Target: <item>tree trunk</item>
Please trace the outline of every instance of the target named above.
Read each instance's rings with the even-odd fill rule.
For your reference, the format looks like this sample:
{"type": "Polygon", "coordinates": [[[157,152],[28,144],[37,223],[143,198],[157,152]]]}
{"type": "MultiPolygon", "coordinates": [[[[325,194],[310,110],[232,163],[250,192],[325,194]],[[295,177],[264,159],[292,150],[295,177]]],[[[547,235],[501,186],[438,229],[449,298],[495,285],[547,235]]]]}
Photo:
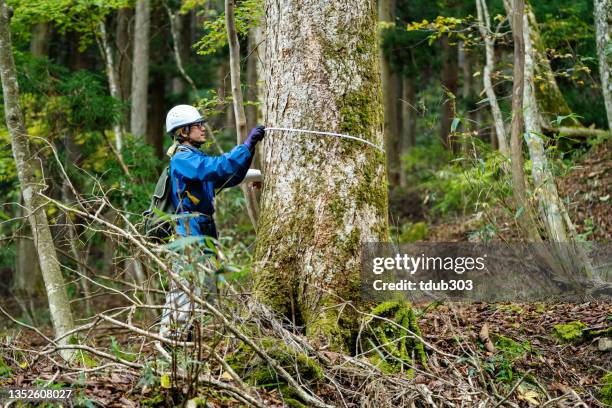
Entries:
{"type": "MultiPolygon", "coordinates": [[[[399,156],[399,130],[397,126],[397,107],[396,88],[398,80],[398,74],[393,72],[388,55],[387,57],[380,46],[380,59],[384,113],[384,129],[385,149],[387,153],[387,165],[389,182],[391,186],[395,186],[399,184],[400,159],[399,156]]],[[[395,23],[395,16],[396,0],[378,0],[378,7],[379,21],[387,23],[395,23]]]]}
{"type": "MultiPolygon", "coordinates": [[[[520,49],[521,56],[518,61],[515,53],[515,73],[514,78],[515,84],[513,100],[512,152],[513,162],[513,180],[517,170],[514,160],[516,158],[515,145],[520,143],[520,124],[516,124],[517,116],[524,114],[525,135],[532,164],[532,176],[535,184],[534,193],[538,201],[547,239],[553,246],[553,251],[563,272],[577,272],[584,276],[591,278],[593,272],[589,261],[582,248],[575,244],[575,231],[564,205],[559,196],[552,173],[549,166],[543,142],[540,136],[542,132],[541,124],[543,115],[540,114],[535,90],[536,52],[532,42],[533,37],[530,24],[531,19],[528,14],[523,12],[525,8],[524,0],[514,0],[512,21],[513,35],[515,43],[515,50],[520,49]],[[519,80],[523,82],[522,96],[523,100],[521,106],[514,103],[520,91],[517,87],[519,80]],[[516,65],[520,65],[519,69],[518,73],[516,65]]],[[[523,216],[525,220],[532,218],[527,211],[531,212],[530,206],[525,206],[525,212],[523,216]]],[[[532,232],[529,237],[537,241],[541,239],[532,232]]],[[[536,225],[527,227],[533,229],[536,225]]]]}
{"type": "Polygon", "coordinates": [[[30,42],[30,51],[33,56],[38,58],[43,57],[47,57],[48,55],[51,28],[49,23],[45,22],[41,22],[34,25],[30,42]]]}
{"type": "MultiPolygon", "coordinates": [[[[117,15],[116,40],[117,58],[117,74],[120,87],[120,92],[121,100],[125,101],[130,98],[131,90],[131,61],[133,53],[133,40],[130,29],[133,16],[133,8],[123,8],[118,10],[117,15]]],[[[129,110],[126,110],[126,116],[123,123],[127,123],[129,119],[129,110]]]]}
{"type": "MultiPolygon", "coordinates": [[[[402,118],[401,149],[400,158],[409,152],[416,144],[416,128],[415,93],[415,82],[414,78],[408,76],[404,76],[402,82],[401,114],[402,118]]],[[[400,159],[400,186],[404,188],[407,187],[407,172],[404,166],[404,162],[400,159]]]]}
{"type": "Polygon", "coordinates": [[[150,0],[137,0],[136,5],[135,18],[132,75],[131,110],[130,129],[131,133],[136,136],[145,137],[147,130],[147,102],[149,75],[149,48],[150,16],[150,0]]]}
{"type": "Polygon", "coordinates": [[[611,52],[609,48],[610,44],[610,26],[612,19],[612,0],[594,0],[594,7],[597,50],[602,90],[607,113],[608,125],[608,129],[612,130],[612,65],[610,61],[612,60],[611,52]]]}
{"type": "Polygon", "coordinates": [[[443,66],[441,82],[444,89],[444,101],[441,107],[440,132],[440,137],[443,144],[448,148],[456,152],[458,145],[452,141],[451,128],[452,121],[456,114],[456,97],[458,86],[458,72],[456,60],[457,52],[456,45],[451,45],[448,35],[443,35],[442,40],[442,44],[443,66]]]}
{"type": "MultiPolygon", "coordinates": [[[[32,155],[19,101],[19,91],[15,66],[13,59],[6,0],[0,0],[0,73],[2,84],[6,122],[11,138],[11,144],[25,205],[33,235],[49,303],[50,314],[56,337],[61,336],[73,328],[73,321],[69,301],[65,290],[63,277],[60,269],[45,210],[45,201],[41,194],[41,189],[44,184],[37,175],[41,169],[37,169],[39,161],[32,155]]],[[[69,359],[73,352],[66,351],[61,353],[64,358],[69,359]]],[[[67,344],[69,339],[64,337],[60,340],[60,344],[67,344]]]]}
{"type": "Polygon", "coordinates": [[[516,209],[516,219],[530,242],[537,242],[541,241],[537,226],[526,191],[526,179],[524,171],[522,140],[523,128],[523,112],[525,64],[525,48],[522,23],[525,5],[523,0],[513,0],[513,6],[511,10],[511,19],[513,28],[514,52],[512,111],[511,134],[510,146],[512,177],[512,186],[516,209]]]}
{"type": "MultiPolygon", "coordinates": [[[[108,79],[111,96],[119,101],[121,101],[120,87],[117,70],[115,64],[115,58],[109,42],[105,22],[101,21],[99,24],[100,39],[100,43],[99,43],[105,66],[108,79]]],[[[112,125],[115,136],[115,146],[118,152],[121,152],[123,144],[123,129],[121,123],[119,122],[112,125]]]]}
{"type": "MultiPolygon", "coordinates": [[[[533,73],[534,82],[533,87],[537,105],[538,115],[533,117],[538,121],[538,128],[548,127],[552,121],[561,115],[569,115],[571,112],[564,97],[559,88],[546,53],[546,48],[539,33],[536,18],[531,8],[528,4],[524,13],[524,19],[527,20],[524,33],[525,37],[525,69],[527,70],[530,63],[533,67],[533,73]],[[539,79],[535,83],[535,78],[539,79]]],[[[511,12],[510,0],[504,0],[504,4],[509,16],[511,12]]]]}
{"type": "MultiPolygon", "coordinates": [[[[306,328],[306,334],[314,338],[322,337],[340,348],[344,342],[341,329],[352,326],[346,314],[339,317],[339,298],[354,300],[359,296],[360,243],[388,240],[387,189],[384,153],[363,143],[326,136],[305,134],[292,131],[272,131],[264,138],[265,157],[263,166],[265,177],[256,250],[257,268],[257,293],[272,306],[306,328]]],[[[267,38],[265,65],[266,99],[265,122],[267,126],[342,133],[361,137],[379,146],[383,145],[383,124],[378,46],[376,2],[372,0],[357,2],[302,0],[282,3],[268,0],[266,4],[267,38]]]]}
{"type": "Polygon", "coordinates": [[[487,5],[485,0],[476,0],[477,11],[479,27],[481,35],[485,43],[485,56],[486,60],[483,72],[484,89],[491,108],[491,112],[493,117],[495,129],[495,134],[497,138],[497,144],[501,153],[507,156],[509,153],[509,148],[505,130],[503,118],[493,86],[492,79],[492,74],[494,70],[495,62],[495,52],[494,45],[495,39],[491,30],[490,23],[490,18],[487,5]]]}
{"type": "MultiPolygon", "coordinates": [[[[240,47],[235,25],[234,8],[234,0],[225,0],[225,11],[226,25],[229,49],[230,63],[230,71],[232,96],[237,137],[237,144],[244,143],[247,137],[247,124],[244,106],[244,99],[241,86],[240,75],[240,47]]],[[[241,186],[246,202],[246,206],[249,217],[254,228],[257,228],[258,215],[259,211],[256,194],[255,190],[244,182],[241,186]]]]}

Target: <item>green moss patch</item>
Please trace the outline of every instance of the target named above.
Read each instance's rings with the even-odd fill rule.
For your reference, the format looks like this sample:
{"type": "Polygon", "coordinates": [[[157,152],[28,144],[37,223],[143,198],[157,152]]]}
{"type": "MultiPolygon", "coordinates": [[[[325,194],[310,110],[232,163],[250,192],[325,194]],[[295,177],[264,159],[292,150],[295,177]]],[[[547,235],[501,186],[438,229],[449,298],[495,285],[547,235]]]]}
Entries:
{"type": "Polygon", "coordinates": [[[427,367],[426,356],[423,344],[410,333],[421,337],[421,332],[415,315],[411,305],[404,302],[391,301],[381,303],[372,310],[371,314],[385,319],[370,318],[364,324],[366,329],[362,335],[360,347],[365,351],[371,362],[385,372],[393,373],[406,372],[409,376],[413,376],[413,367],[415,362],[427,367]]]}
{"type": "Polygon", "coordinates": [[[560,340],[565,343],[580,343],[583,339],[583,329],[588,328],[585,324],[579,321],[574,321],[567,324],[559,324],[554,326],[553,335],[560,340]]]}

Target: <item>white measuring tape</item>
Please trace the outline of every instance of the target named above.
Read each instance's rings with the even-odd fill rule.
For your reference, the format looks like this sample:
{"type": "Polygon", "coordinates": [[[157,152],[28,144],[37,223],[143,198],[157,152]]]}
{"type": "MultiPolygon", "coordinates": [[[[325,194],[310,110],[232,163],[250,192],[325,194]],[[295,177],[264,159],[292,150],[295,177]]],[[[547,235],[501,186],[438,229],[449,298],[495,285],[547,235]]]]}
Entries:
{"type": "Polygon", "coordinates": [[[304,133],[311,134],[315,134],[331,136],[353,140],[359,141],[363,143],[367,144],[383,152],[384,152],[384,149],[371,142],[361,138],[349,135],[329,132],[325,132],[308,130],[302,129],[286,128],[266,127],[265,130],[278,131],[284,131],[304,133]]]}

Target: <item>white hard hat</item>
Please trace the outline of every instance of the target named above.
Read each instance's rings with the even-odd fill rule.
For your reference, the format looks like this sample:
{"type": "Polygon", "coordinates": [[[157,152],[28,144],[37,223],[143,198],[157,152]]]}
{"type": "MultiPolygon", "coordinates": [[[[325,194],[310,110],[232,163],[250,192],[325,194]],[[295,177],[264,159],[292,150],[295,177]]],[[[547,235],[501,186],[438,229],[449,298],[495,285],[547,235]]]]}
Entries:
{"type": "Polygon", "coordinates": [[[172,108],[168,113],[166,119],[166,131],[170,133],[179,128],[184,126],[198,122],[203,121],[203,118],[199,112],[195,107],[188,105],[177,105],[172,108]]]}

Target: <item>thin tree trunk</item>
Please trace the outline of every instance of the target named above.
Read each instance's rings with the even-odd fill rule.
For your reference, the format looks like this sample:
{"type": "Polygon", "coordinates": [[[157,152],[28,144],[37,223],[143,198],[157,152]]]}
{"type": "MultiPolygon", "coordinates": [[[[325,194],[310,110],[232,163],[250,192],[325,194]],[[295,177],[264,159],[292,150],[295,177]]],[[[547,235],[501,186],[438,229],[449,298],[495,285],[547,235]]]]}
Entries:
{"type": "MultiPolygon", "coordinates": [[[[264,300],[298,324],[303,324],[307,335],[316,338],[323,337],[336,348],[346,341],[339,327],[351,328],[351,319],[339,319],[340,310],[334,307],[344,299],[355,300],[359,295],[360,243],[388,240],[386,164],[384,153],[366,144],[320,135],[310,135],[287,131],[272,131],[264,138],[265,155],[263,167],[266,177],[262,197],[258,238],[255,252],[257,292],[264,300]]],[[[281,3],[269,0],[265,4],[267,21],[265,66],[266,98],[265,122],[267,126],[335,132],[359,136],[379,146],[383,144],[383,112],[381,96],[376,4],[374,0],[357,2],[301,0],[281,3]],[[336,24],[322,25],[320,21],[334,21],[336,24]]]]}
{"type": "MultiPolygon", "coordinates": [[[[410,149],[416,146],[416,123],[415,100],[415,82],[413,78],[408,76],[404,76],[402,82],[402,89],[401,108],[402,122],[401,151],[400,156],[402,157],[410,151],[410,149]]],[[[404,188],[407,187],[407,171],[403,160],[400,160],[400,186],[404,188]]]]}
{"type": "MultiPolygon", "coordinates": [[[[120,86],[117,72],[114,60],[113,50],[111,48],[107,33],[105,20],[99,23],[100,41],[99,46],[100,46],[107,74],[111,96],[121,102],[120,86]]],[[[123,145],[123,137],[124,139],[123,130],[120,121],[113,124],[113,131],[115,135],[115,146],[118,152],[121,152],[123,145]]]]}
{"type": "MultiPolygon", "coordinates": [[[[184,67],[183,62],[188,54],[181,47],[182,32],[186,24],[185,19],[180,17],[179,13],[173,13],[169,6],[165,5],[166,10],[170,24],[172,38],[173,40],[173,48],[175,60],[179,71],[184,81],[189,84],[196,97],[197,93],[197,88],[192,78],[187,73],[184,67]]],[[[177,93],[181,90],[173,86],[174,90],[177,93]]]]}
{"type": "MultiPolygon", "coordinates": [[[[380,58],[384,115],[384,127],[385,149],[387,153],[387,165],[389,182],[391,186],[395,186],[399,184],[400,159],[399,156],[399,140],[400,136],[397,124],[397,107],[398,101],[396,95],[396,88],[398,80],[397,74],[393,72],[388,56],[385,55],[381,45],[380,50],[380,58]]],[[[395,16],[396,0],[378,0],[378,13],[380,22],[391,23],[395,23],[395,16]]]]}
{"type": "MultiPolygon", "coordinates": [[[[244,106],[244,99],[241,86],[240,75],[240,47],[235,25],[234,6],[234,0],[225,0],[225,14],[230,60],[230,69],[232,96],[238,144],[243,143],[247,137],[247,124],[244,106]]],[[[245,197],[247,211],[253,227],[256,229],[258,220],[259,210],[255,191],[248,185],[243,183],[241,187],[245,197]]]]}
{"type": "Polygon", "coordinates": [[[524,0],[513,0],[513,5],[511,17],[513,24],[514,55],[512,107],[511,136],[510,147],[512,174],[512,188],[517,211],[517,219],[529,241],[537,242],[541,240],[526,191],[526,179],[524,171],[523,151],[522,147],[523,121],[523,109],[525,65],[525,49],[522,23],[524,12],[524,0]]]}
{"type": "MultiPolygon", "coordinates": [[[[130,98],[131,90],[131,62],[133,54],[133,40],[130,28],[133,28],[132,20],[134,14],[132,8],[122,8],[117,11],[116,43],[117,55],[117,73],[119,84],[120,95],[123,102],[130,98]]],[[[129,110],[128,108],[123,123],[129,123],[129,110]]]]}
{"type": "Polygon", "coordinates": [[[483,72],[483,79],[485,92],[490,105],[495,127],[495,134],[497,138],[497,144],[501,153],[507,156],[509,153],[509,149],[504,124],[503,118],[493,86],[492,81],[492,74],[494,70],[495,52],[494,46],[495,44],[495,38],[490,26],[490,18],[487,5],[485,0],[476,0],[477,12],[480,32],[485,44],[485,56],[486,60],[483,72]]]}
{"type": "Polygon", "coordinates": [[[457,50],[455,46],[451,45],[448,35],[443,35],[442,40],[443,65],[441,82],[444,89],[444,102],[441,107],[440,132],[440,137],[443,144],[450,150],[457,151],[458,145],[452,140],[451,129],[452,121],[456,114],[456,97],[458,86],[458,73],[456,61],[457,50]]]}
{"type": "Polygon", "coordinates": [[[134,36],[134,42],[132,72],[131,112],[130,127],[131,133],[136,136],[145,137],[147,130],[147,103],[149,72],[149,62],[150,0],[136,0],[134,36]]]}
{"type": "Polygon", "coordinates": [[[33,56],[39,58],[48,56],[48,52],[49,48],[50,38],[49,38],[51,30],[50,24],[46,22],[42,22],[34,25],[30,42],[30,51],[33,56]]]}
{"type": "Polygon", "coordinates": [[[610,26],[612,19],[612,0],[594,0],[594,11],[596,34],[596,40],[600,74],[602,91],[606,108],[608,124],[608,129],[612,130],[612,66],[611,62],[612,57],[610,50],[610,26]]]}
{"type": "MultiPolygon", "coordinates": [[[[536,18],[530,6],[526,3],[527,6],[524,12],[524,17],[527,21],[526,28],[528,24],[529,29],[526,35],[530,36],[525,42],[526,53],[525,60],[525,68],[527,69],[529,64],[533,64],[534,78],[538,78],[537,83],[534,82],[534,93],[539,115],[533,119],[538,121],[538,128],[544,128],[550,125],[551,121],[562,115],[569,115],[571,112],[564,97],[559,88],[546,53],[546,48],[539,33],[536,18]]],[[[504,5],[509,16],[511,12],[510,0],[504,0],[504,5]]]]}
{"type": "MultiPolygon", "coordinates": [[[[575,243],[575,231],[563,203],[560,198],[551,172],[549,167],[543,142],[540,136],[542,132],[540,125],[543,117],[540,113],[535,91],[535,80],[537,53],[532,42],[533,37],[530,24],[531,19],[528,14],[524,13],[525,7],[524,0],[514,0],[512,19],[513,36],[515,43],[515,52],[519,47],[522,51],[520,60],[515,60],[515,93],[513,97],[513,114],[518,115],[515,109],[514,98],[519,98],[517,84],[522,81],[523,85],[522,94],[523,102],[519,112],[524,113],[525,135],[532,164],[532,175],[535,184],[534,195],[537,197],[547,239],[551,243],[552,248],[562,272],[569,273],[577,272],[582,276],[589,278],[593,276],[592,266],[583,249],[575,243]],[[517,75],[517,63],[521,65],[521,72],[517,75]]],[[[516,170],[514,161],[515,157],[515,144],[521,132],[515,130],[515,119],[513,115],[512,149],[513,165],[513,178],[516,170]]],[[[528,215],[525,219],[533,218],[528,215]]],[[[531,211],[530,207],[523,207],[531,211]]],[[[539,234],[536,239],[540,241],[539,234]]]]}
{"type": "MultiPolygon", "coordinates": [[[[45,201],[41,193],[44,182],[38,178],[37,173],[38,160],[32,155],[19,101],[19,91],[15,66],[13,58],[6,1],[0,0],[0,75],[2,83],[6,123],[11,137],[11,143],[25,205],[32,231],[48,298],[50,314],[56,337],[60,337],[73,328],[73,319],[64,283],[45,210],[45,201]]],[[[72,355],[73,351],[66,351],[61,353],[64,358],[69,359],[72,355]]],[[[64,337],[59,344],[66,344],[69,339],[64,337]]]]}

